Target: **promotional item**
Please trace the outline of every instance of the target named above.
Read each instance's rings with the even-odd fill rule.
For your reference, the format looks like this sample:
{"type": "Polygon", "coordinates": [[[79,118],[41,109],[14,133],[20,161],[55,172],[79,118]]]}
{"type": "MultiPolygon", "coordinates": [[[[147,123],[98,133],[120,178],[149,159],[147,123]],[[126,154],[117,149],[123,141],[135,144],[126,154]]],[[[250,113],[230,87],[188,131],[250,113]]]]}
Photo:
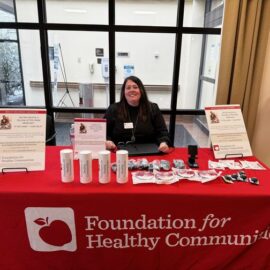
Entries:
{"type": "Polygon", "coordinates": [[[128,180],[128,151],[124,150],[118,150],[116,153],[116,165],[117,163],[116,179],[117,183],[126,183],[128,180]]]}
{"type": "Polygon", "coordinates": [[[64,149],[60,151],[61,172],[61,178],[62,182],[66,183],[74,181],[74,175],[73,156],[73,150],[69,149],[64,149]]]}
{"type": "Polygon", "coordinates": [[[86,151],[80,151],[79,153],[80,171],[80,182],[84,184],[89,183],[92,181],[92,155],[91,151],[84,150],[86,151]]]}
{"type": "Polygon", "coordinates": [[[205,114],[206,118],[212,145],[214,155],[216,159],[252,156],[252,152],[244,121],[242,113],[241,106],[237,105],[229,104],[231,105],[217,105],[205,108],[205,114]]]}
{"type": "Polygon", "coordinates": [[[104,151],[106,148],[105,144],[106,140],[106,119],[95,118],[75,118],[74,121],[74,159],[79,159],[79,152],[87,150],[92,152],[92,159],[98,159],[98,151],[104,151]]]}
{"type": "Polygon", "coordinates": [[[45,109],[32,109],[0,108],[0,171],[40,171],[45,170],[45,145],[50,142],[53,137],[50,131],[49,115],[47,118],[47,113],[45,109]],[[48,129],[47,135],[46,133],[46,125],[48,129]]]}
{"type": "Polygon", "coordinates": [[[106,150],[98,152],[99,168],[99,182],[103,184],[111,182],[110,181],[110,151],[106,150]]]}

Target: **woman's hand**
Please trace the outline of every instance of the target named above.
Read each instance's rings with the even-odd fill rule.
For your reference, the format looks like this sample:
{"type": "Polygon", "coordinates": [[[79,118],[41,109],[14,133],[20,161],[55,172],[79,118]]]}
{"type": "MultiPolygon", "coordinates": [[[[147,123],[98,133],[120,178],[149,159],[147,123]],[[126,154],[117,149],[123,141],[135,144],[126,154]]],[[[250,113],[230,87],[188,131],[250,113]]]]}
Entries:
{"type": "Polygon", "coordinates": [[[166,142],[161,142],[163,143],[160,143],[158,150],[164,153],[169,153],[170,149],[166,142]]]}
{"type": "Polygon", "coordinates": [[[116,148],[116,146],[113,141],[108,140],[107,142],[106,140],[106,149],[109,150],[115,150],[116,148]]]}

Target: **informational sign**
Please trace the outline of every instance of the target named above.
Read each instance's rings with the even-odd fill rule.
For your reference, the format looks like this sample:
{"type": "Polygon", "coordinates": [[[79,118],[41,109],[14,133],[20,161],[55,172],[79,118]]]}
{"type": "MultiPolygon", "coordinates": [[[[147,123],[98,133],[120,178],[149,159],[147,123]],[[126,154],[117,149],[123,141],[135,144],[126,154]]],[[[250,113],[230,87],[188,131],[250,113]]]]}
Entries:
{"type": "Polygon", "coordinates": [[[240,105],[219,105],[211,107],[206,107],[205,109],[206,117],[208,125],[214,153],[215,158],[229,158],[241,156],[252,156],[252,152],[246,130],[241,110],[240,105]]]}
{"type": "Polygon", "coordinates": [[[134,74],[134,65],[124,65],[124,74],[125,78],[129,76],[135,75],[134,74]]]}
{"type": "Polygon", "coordinates": [[[42,109],[37,110],[33,109],[0,109],[0,168],[1,172],[10,171],[17,171],[24,170],[30,171],[45,170],[45,146],[46,124],[46,110],[42,109]]]}
{"type": "Polygon", "coordinates": [[[95,51],[97,57],[103,57],[104,55],[104,49],[102,48],[96,48],[95,51]]]}
{"type": "Polygon", "coordinates": [[[104,150],[105,150],[106,146],[105,147],[106,139],[106,120],[104,119],[93,119],[81,118],[77,118],[74,120],[75,132],[75,160],[76,158],[77,160],[79,151],[88,150],[92,151],[92,156],[95,160],[98,156],[98,152],[104,150]]]}

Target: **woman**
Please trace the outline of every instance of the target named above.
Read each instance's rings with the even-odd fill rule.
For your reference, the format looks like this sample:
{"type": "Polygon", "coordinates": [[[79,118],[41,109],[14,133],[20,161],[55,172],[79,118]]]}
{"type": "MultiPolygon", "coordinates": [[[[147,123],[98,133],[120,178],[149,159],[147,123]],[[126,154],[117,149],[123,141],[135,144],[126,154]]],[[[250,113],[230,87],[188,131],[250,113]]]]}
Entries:
{"type": "Polygon", "coordinates": [[[106,112],[104,117],[107,119],[107,135],[106,148],[109,150],[115,150],[118,143],[136,142],[137,143],[155,143],[159,145],[159,151],[166,153],[169,152],[171,144],[165,122],[157,104],[149,102],[144,86],[140,79],[134,76],[130,76],[125,79],[121,89],[120,102],[110,105],[106,112]]]}

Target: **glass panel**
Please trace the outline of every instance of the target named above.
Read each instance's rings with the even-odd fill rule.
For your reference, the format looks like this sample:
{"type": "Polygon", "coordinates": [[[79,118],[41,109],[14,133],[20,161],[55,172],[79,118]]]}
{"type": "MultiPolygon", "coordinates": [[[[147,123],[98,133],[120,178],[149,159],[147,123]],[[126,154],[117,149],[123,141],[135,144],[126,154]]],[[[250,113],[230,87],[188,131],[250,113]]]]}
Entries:
{"type": "Polygon", "coordinates": [[[207,106],[210,106],[215,105],[216,93],[216,86],[214,83],[205,81],[202,81],[201,90],[201,96],[200,100],[199,109],[203,109],[207,106]]]}
{"type": "Polygon", "coordinates": [[[108,24],[108,0],[80,0],[76,1],[46,0],[47,16],[47,21],[50,23],[62,23],[83,24],[108,24]]]}
{"type": "Polygon", "coordinates": [[[44,106],[45,104],[44,94],[43,79],[42,67],[40,47],[40,39],[38,30],[19,30],[20,47],[23,79],[24,83],[26,106],[44,106]]]}
{"type": "Polygon", "coordinates": [[[116,25],[138,25],[161,26],[176,26],[177,4],[178,0],[162,1],[155,0],[151,1],[144,1],[130,0],[126,1],[120,0],[115,0],[116,18],[116,25]]]}
{"type": "Polygon", "coordinates": [[[184,13],[184,20],[183,25],[186,27],[216,27],[217,25],[221,25],[223,13],[223,0],[185,0],[184,13]]]}
{"type": "Polygon", "coordinates": [[[45,106],[42,71],[40,48],[40,43],[39,32],[36,30],[20,30],[18,40],[16,30],[12,29],[1,29],[0,34],[0,61],[1,103],[2,105],[41,106],[45,106]]]}
{"type": "Polygon", "coordinates": [[[104,32],[60,31],[49,31],[48,33],[50,50],[50,62],[53,97],[54,106],[63,107],[93,107],[106,108],[108,105],[107,101],[108,99],[108,78],[103,78],[101,59],[108,59],[108,34],[104,32]]]}
{"type": "Polygon", "coordinates": [[[72,145],[72,142],[73,138],[71,135],[71,126],[73,122],[74,124],[74,118],[80,118],[81,116],[81,114],[71,113],[55,113],[55,123],[56,141],[56,145],[72,145]]]}
{"type": "Polygon", "coordinates": [[[38,15],[37,4],[37,0],[16,0],[16,4],[17,20],[19,22],[38,22],[38,15]]]}
{"type": "Polygon", "coordinates": [[[14,29],[0,29],[0,38],[1,42],[12,41],[17,41],[17,31],[14,29]]]}
{"type": "Polygon", "coordinates": [[[217,75],[218,62],[219,62],[220,49],[221,41],[220,42],[221,36],[219,35],[207,35],[206,37],[205,54],[205,58],[203,72],[203,76],[206,77],[210,78],[215,79],[217,75]]]}
{"type": "Polygon", "coordinates": [[[21,72],[19,59],[18,48],[18,42],[1,42],[0,45],[0,105],[24,105],[24,100],[22,84],[21,72]]]}
{"type": "Polygon", "coordinates": [[[199,115],[195,116],[191,115],[178,115],[176,118],[175,135],[175,139],[174,143],[175,147],[187,147],[187,145],[192,145],[196,144],[200,147],[209,147],[210,145],[209,133],[207,125],[205,116],[203,115],[199,115]]]}
{"type": "Polygon", "coordinates": [[[5,0],[7,1],[0,0],[0,22],[15,22],[15,20],[13,0],[5,0]]]}
{"type": "Polygon", "coordinates": [[[0,105],[7,105],[21,106],[28,105],[44,105],[44,98],[42,104],[42,92],[36,95],[32,92],[30,84],[30,78],[32,79],[39,70],[42,75],[41,68],[40,47],[38,31],[23,30],[19,31],[19,38],[17,38],[17,31],[13,29],[1,29],[0,34],[0,105]],[[35,57],[32,57],[34,53],[35,57]],[[25,77],[22,77],[23,73],[25,77]]]}
{"type": "MultiPolygon", "coordinates": [[[[145,86],[150,100],[158,104],[160,108],[170,108],[171,96],[174,53],[175,35],[173,34],[164,34],[142,33],[116,33],[116,77],[117,89],[119,89],[122,84],[125,77],[133,74],[141,79],[145,86]]],[[[119,100],[119,90],[116,93],[116,99],[119,100]]]]}
{"type": "Polygon", "coordinates": [[[182,39],[181,60],[180,66],[179,83],[179,88],[177,104],[177,109],[195,109],[196,107],[197,95],[199,78],[200,60],[201,62],[202,45],[203,35],[197,35],[185,34],[182,39]]]}
{"type": "Polygon", "coordinates": [[[218,66],[220,51],[220,35],[206,35],[205,50],[205,54],[201,79],[201,84],[199,104],[199,109],[203,109],[207,106],[215,105],[216,93],[216,85],[218,73],[218,66]]]}
{"type": "Polygon", "coordinates": [[[179,90],[177,104],[177,109],[199,109],[198,106],[202,106],[200,99],[204,95],[211,95],[208,97],[203,97],[204,100],[210,100],[214,101],[212,97],[215,97],[215,83],[217,82],[219,57],[220,51],[220,35],[194,35],[188,34],[183,36],[182,43],[180,71],[179,78],[179,90]],[[200,80],[206,80],[214,84],[212,88],[214,93],[205,91],[201,94],[200,84],[200,80]],[[203,68],[201,76],[200,69],[201,64],[203,68]]]}
{"type": "Polygon", "coordinates": [[[219,7],[223,5],[224,4],[224,0],[212,0],[211,3],[211,10],[214,10],[219,7]]]}

